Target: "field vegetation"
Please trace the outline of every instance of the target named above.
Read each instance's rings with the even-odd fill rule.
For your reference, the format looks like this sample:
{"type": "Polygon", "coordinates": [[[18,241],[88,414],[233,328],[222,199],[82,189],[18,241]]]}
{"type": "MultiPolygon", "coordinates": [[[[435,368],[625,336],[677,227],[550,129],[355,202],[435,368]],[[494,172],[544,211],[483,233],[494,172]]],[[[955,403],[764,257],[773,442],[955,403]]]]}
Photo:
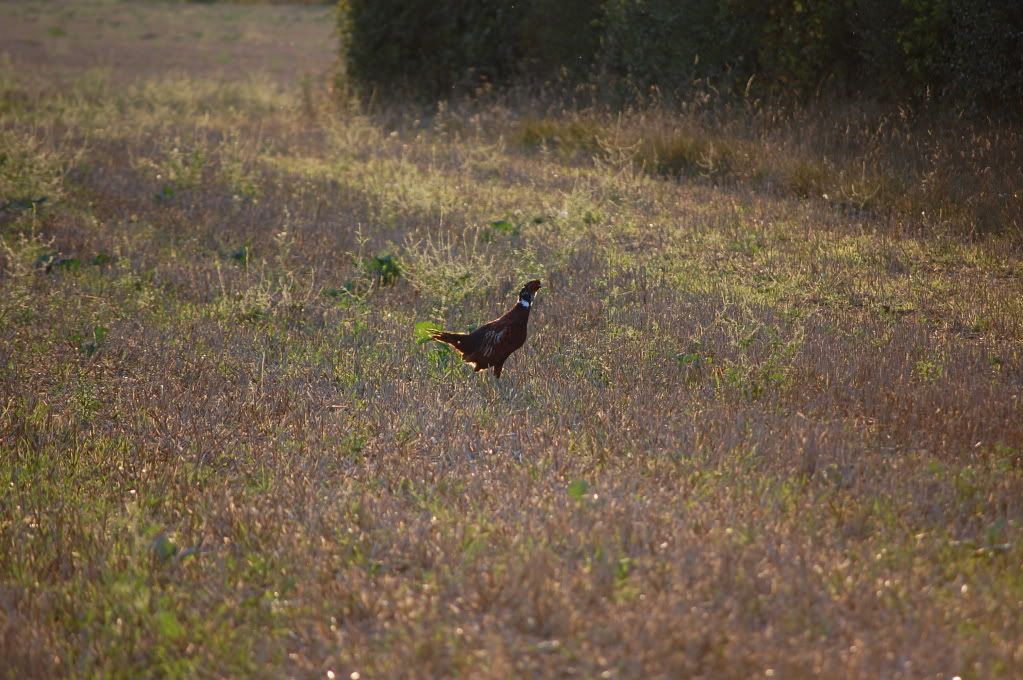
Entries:
{"type": "Polygon", "coordinates": [[[1023,676],[1023,267],[1018,123],[844,103],[784,107],[737,99],[716,107],[712,90],[683,104],[653,102],[618,113],[485,90],[439,105],[354,100],[335,79],[335,15],[329,7],[4,2],[0,17],[0,677],[761,677],[1010,678],[1023,676]],[[416,330],[423,321],[462,331],[502,313],[527,278],[543,279],[526,346],[511,358],[500,381],[471,370],[416,330]]]}

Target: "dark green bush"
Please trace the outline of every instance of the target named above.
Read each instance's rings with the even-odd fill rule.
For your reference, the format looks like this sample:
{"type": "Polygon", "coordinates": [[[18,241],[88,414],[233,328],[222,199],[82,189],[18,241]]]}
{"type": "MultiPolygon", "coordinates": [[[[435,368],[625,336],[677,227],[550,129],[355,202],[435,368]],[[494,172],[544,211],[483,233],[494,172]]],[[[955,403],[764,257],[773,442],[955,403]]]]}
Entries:
{"type": "MultiPolygon", "coordinates": [[[[432,95],[443,95],[471,68],[483,70],[494,66],[496,51],[491,40],[490,54],[482,52],[493,26],[492,18],[482,16],[488,5],[481,3],[474,14],[468,2],[433,3],[428,0],[351,0],[340,4],[340,26],[347,53],[347,71],[360,81],[374,88],[393,90],[407,88],[432,95]]],[[[506,60],[509,64],[515,60],[510,56],[506,60]]]]}
{"type": "Polygon", "coordinates": [[[608,91],[645,92],[655,87],[663,96],[686,92],[696,81],[725,90],[804,96],[829,88],[897,98],[930,96],[956,99],[994,108],[1012,108],[1023,98],[1023,2],[1004,0],[967,3],[947,0],[518,0],[342,0],[340,17],[348,69],[355,81],[368,89],[412,93],[434,98],[474,89],[482,83],[502,84],[558,78],[572,84],[597,85],[608,91]]]}
{"type": "Polygon", "coordinates": [[[749,22],[739,15],[734,17],[723,0],[688,0],[681,2],[658,0],[639,2],[628,0],[612,0],[604,4],[605,12],[602,24],[602,48],[595,58],[597,70],[603,83],[623,82],[642,90],[654,87],[666,93],[684,89],[696,78],[710,74],[717,76],[747,71],[744,67],[751,57],[747,32],[749,22]]]}
{"type": "Polygon", "coordinates": [[[959,96],[974,96],[989,105],[1004,102],[1017,111],[1023,99],[1023,4],[1017,0],[987,0],[986,2],[968,3],[949,2],[947,26],[951,35],[951,49],[943,50],[940,45],[934,50],[935,58],[925,60],[933,71],[928,75],[931,80],[944,83],[959,96]]]}
{"type": "Polygon", "coordinates": [[[585,77],[600,37],[593,24],[599,16],[600,4],[589,0],[540,0],[517,2],[502,0],[341,0],[339,18],[347,71],[363,86],[387,92],[406,92],[439,98],[487,83],[504,84],[523,77],[544,78],[565,69],[576,77],[585,77]],[[584,31],[569,30],[582,23],[584,31]]]}

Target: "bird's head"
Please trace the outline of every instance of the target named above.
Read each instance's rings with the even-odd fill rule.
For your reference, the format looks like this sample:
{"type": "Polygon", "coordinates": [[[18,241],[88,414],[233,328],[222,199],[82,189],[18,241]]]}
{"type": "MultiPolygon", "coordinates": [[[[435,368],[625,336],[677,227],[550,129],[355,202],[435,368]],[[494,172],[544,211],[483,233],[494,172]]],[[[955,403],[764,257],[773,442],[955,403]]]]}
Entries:
{"type": "Polygon", "coordinates": [[[532,304],[536,293],[542,286],[540,280],[533,280],[526,283],[519,294],[518,304],[528,309],[532,304]]]}

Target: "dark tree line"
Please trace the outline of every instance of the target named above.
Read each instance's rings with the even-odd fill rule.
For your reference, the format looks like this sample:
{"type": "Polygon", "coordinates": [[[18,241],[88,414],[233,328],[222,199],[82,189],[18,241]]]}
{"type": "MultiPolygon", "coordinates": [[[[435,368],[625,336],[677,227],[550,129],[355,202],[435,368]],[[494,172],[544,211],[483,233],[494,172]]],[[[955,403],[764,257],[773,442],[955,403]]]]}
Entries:
{"type": "Polygon", "coordinates": [[[927,97],[965,103],[984,109],[1014,109],[1023,101],[1023,3],[1015,0],[599,0],[341,0],[339,18],[348,72],[355,82],[379,91],[401,91],[435,99],[477,87],[480,83],[547,82],[590,85],[614,93],[640,93],[655,88],[663,95],[683,94],[697,83],[709,83],[723,91],[806,96],[827,90],[898,99],[927,97]]]}

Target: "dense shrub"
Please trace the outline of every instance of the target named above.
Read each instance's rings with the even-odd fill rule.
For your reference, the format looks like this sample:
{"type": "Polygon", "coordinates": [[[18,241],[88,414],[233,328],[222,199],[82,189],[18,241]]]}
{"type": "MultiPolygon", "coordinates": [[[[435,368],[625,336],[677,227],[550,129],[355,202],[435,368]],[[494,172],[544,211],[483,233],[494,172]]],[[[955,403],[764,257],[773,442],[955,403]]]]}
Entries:
{"type": "Polygon", "coordinates": [[[935,58],[925,58],[925,62],[933,70],[922,81],[932,80],[945,83],[958,94],[974,94],[987,103],[1009,102],[1017,109],[1023,98],[1023,4],[1017,0],[987,0],[986,2],[968,3],[950,2],[944,31],[951,33],[950,48],[946,51],[939,48],[931,51],[935,58]]]}
{"type": "Polygon", "coordinates": [[[372,89],[416,93],[434,98],[487,83],[505,83],[523,77],[543,77],[565,68],[576,77],[585,76],[598,43],[598,33],[590,24],[599,17],[600,4],[587,0],[535,1],[514,3],[503,0],[340,0],[339,20],[348,71],[356,80],[372,89]],[[569,28],[581,21],[589,28],[576,32],[569,28]]]}
{"type": "Polygon", "coordinates": [[[720,89],[806,95],[825,89],[860,91],[899,98],[928,96],[959,99],[994,108],[1015,106],[1023,97],[1023,3],[1013,0],[966,3],[947,0],[519,0],[342,0],[340,17],[349,72],[356,81],[372,89],[410,91],[434,98],[487,83],[558,78],[637,92],[655,88],[665,95],[684,92],[696,81],[708,81],[720,89]]]}

